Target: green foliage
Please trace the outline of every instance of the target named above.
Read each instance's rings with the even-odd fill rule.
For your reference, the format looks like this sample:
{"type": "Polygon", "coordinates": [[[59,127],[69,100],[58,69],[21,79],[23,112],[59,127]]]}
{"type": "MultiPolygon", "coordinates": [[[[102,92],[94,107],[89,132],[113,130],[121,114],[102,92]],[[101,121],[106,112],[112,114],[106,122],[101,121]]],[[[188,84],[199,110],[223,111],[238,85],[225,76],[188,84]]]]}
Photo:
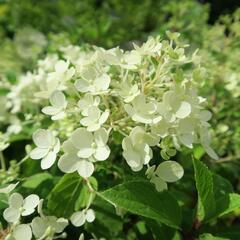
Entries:
{"type": "Polygon", "coordinates": [[[131,182],[127,182],[120,185],[116,186],[101,193],[100,192],[100,196],[115,205],[138,215],[146,217],[157,220],[165,224],[178,229],[181,221],[181,210],[178,205],[177,201],[166,191],[160,193],[156,192],[155,188],[148,182],[142,181],[133,181],[131,182]]]}
{"type": "MultiPolygon", "coordinates": [[[[48,199],[48,208],[52,214],[61,217],[68,217],[74,212],[87,205],[90,200],[91,202],[92,195],[83,179],[76,173],[71,174],[67,174],[62,177],[50,193],[48,199]]],[[[96,182],[94,178],[90,178],[89,180],[94,186],[96,189],[96,182]]]]}
{"type": "Polygon", "coordinates": [[[213,183],[213,178],[211,173],[204,164],[203,164],[198,160],[193,160],[194,162],[194,166],[195,176],[196,186],[198,193],[198,209],[197,214],[200,221],[207,218],[211,217],[212,213],[216,211],[216,206],[214,198],[213,183]]]}
{"type": "Polygon", "coordinates": [[[202,163],[198,160],[193,160],[195,173],[195,177],[196,185],[198,193],[198,207],[197,216],[200,221],[208,221],[224,215],[233,211],[240,208],[240,195],[233,192],[231,184],[225,179],[215,174],[211,173],[207,167],[202,163]]]}

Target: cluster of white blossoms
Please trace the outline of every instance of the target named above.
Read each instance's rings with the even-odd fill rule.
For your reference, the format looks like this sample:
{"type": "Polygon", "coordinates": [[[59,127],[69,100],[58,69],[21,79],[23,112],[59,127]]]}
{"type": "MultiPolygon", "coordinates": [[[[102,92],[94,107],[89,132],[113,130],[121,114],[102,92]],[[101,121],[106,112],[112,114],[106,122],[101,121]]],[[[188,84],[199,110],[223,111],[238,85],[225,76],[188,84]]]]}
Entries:
{"type": "MultiPolygon", "coordinates": [[[[41,129],[36,131],[33,136],[33,140],[37,147],[29,154],[32,159],[41,159],[41,169],[47,169],[53,165],[62,147],[64,154],[59,159],[57,164],[61,171],[68,173],[77,171],[84,179],[92,175],[98,162],[107,160],[110,154],[111,144],[115,144],[112,132],[118,132],[123,138],[122,144],[123,156],[127,163],[133,171],[140,171],[144,165],[150,168],[150,162],[153,157],[153,148],[160,148],[161,155],[165,160],[169,160],[184,146],[190,148],[195,144],[201,144],[211,158],[217,159],[217,155],[210,146],[211,141],[209,132],[211,113],[205,109],[205,99],[197,94],[198,82],[201,83],[201,68],[195,60],[195,54],[189,56],[185,54],[185,46],[178,42],[179,34],[168,33],[170,40],[166,41],[151,37],[141,46],[133,45],[133,50],[125,51],[117,47],[107,50],[97,47],[93,47],[88,50],[75,46],[62,47],[60,56],[50,55],[38,63],[38,70],[31,74],[32,80],[38,88],[34,94],[42,113],[53,120],[51,130],[41,129]],[[52,132],[58,132],[60,140],[52,132]],[[67,126],[65,130],[62,126],[67,126]]],[[[151,181],[155,183],[162,181],[164,186],[169,182],[167,178],[161,176],[164,172],[169,173],[175,169],[172,164],[165,164],[161,171],[157,168],[156,173],[152,174],[151,181]]]]}
{"type": "MultiPolygon", "coordinates": [[[[46,239],[49,240],[66,238],[68,236],[64,230],[69,224],[68,220],[64,218],[58,218],[54,216],[47,216],[44,214],[42,209],[43,205],[43,199],[40,199],[37,195],[33,194],[30,195],[25,198],[20,194],[16,192],[11,193],[19,183],[15,184],[11,184],[4,188],[0,188],[0,194],[6,195],[8,199],[8,208],[5,209],[3,213],[3,218],[10,224],[7,230],[8,234],[5,238],[7,240],[22,240],[24,239],[29,240],[34,239],[38,240],[42,240],[46,239]],[[39,216],[35,216],[30,223],[26,223],[26,221],[22,218],[35,214],[37,209],[39,216]],[[24,224],[20,222],[25,222],[24,224]]],[[[76,227],[82,226],[86,221],[90,223],[95,220],[95,213],[93,209],[89,209],[90,201],[88,205],[85,209],[80,211],[74,212],[70,218],[71,223],[76,227]]],[[[80,239],[84,239],[82,233],[80,239]]]]}
{"type": "MultiPolygon", "coordinates": [[[[193,148],[194,144],[200,144],[212,159],[218,158],[211,146],[211,139],[209,133],[211,114],[206,108],[206,99],[198,95],[197,90],[202,81],[202,68],[196,60],[195,54],[189,56],[185,54],[185,46],[178,41],[179,35],[168,33],[170,41],[162,41],[158,38],[150,38],[140,46],[133,45],[133,50],[125,51],[117,47],[107,50],[97,47],[83,49],[77,46],[69,46],[60,49],[60,54],[50,55],[38,62],[38,68],[33,72],[22,77],[18,86],[13,88],[7,97],[9,101],[8,107],[14,113],[23,114],[26,120],[39,121],[38,125],[42,127],[34,132],[32,138],[36,147],[29,152],[30,158],[41,161],[41,166],[43,170],[51,168],[55,163],[63,173],[70,173],[77,172],[84,180],[93,197],[95,193],[88,179],[98,168],[102,161],[110,159],[112,146],[116,151],[116,145],[122,149],[122,155],[129,167],[135,172],[145,170],[147,179],[160,191],[166,190],[169,183],[175,182],[182,178],[184,171],[179,163],[170,159],[184,147],[193,148]],[[24,100],[33,107],[36,114],[24,113],[24,100]]],[[[15,188],[15,184],[0,190],[0,194],[7,194],[9,207],[4,211],[3,217],[9,223],[7,240],[54,239],[67,237],[64,230],[69,223],[77,227],[83,226],[87,222],[92,223],[95,219],[95,211],[90,208],[92,197],[84,209],[76,209],[69,219],[46,216],[42,210],[43,200],[33,193],[25,198],[19,193],[8,194],[15,188]],[[38,208],[38,215],[34,217],[30,223],[25,223],[29,216],[36,212],[38,208]]],[[[8,144],[5,140],[0,147],[0,151],[7,148],[8,144]]],[[[17,122],[10,132],[19,131],[17,122]]],[[[85,238],[81,234],[80,239],[85,238]]]]}
{"type": "MultiPolygon", "coordinates": [[[[8,235],[4,238],[7,240],[22,240],[24,239],[29,240],[33,239],[40,240],[46,239],[50,240],[57,239],[66,238],[66,234],[64,230],[69,223],[67,219],[63,218],[58,218],[54,216],[45,216],[42,210],[43,200],[40,200],[38,196],[34,194],[29,195],[25,198],[20,194],[16,192],[11,194],[11,193],[18,184],[18,183],[12,184],[4,188],[0,189],[0,194],[5,194],[8,198],[8,203],[9,207],[4,210],[3,217],[9,224],[9,228],[7,229],[8,235]],[[30,223],[21,223],[24,217],[29,216],[35,213],[37,208],[39,216],[35,216],[30,223]]],[[[95,215],[92,209],[88,214],[87,221],[94,221],[95,215]]]]}

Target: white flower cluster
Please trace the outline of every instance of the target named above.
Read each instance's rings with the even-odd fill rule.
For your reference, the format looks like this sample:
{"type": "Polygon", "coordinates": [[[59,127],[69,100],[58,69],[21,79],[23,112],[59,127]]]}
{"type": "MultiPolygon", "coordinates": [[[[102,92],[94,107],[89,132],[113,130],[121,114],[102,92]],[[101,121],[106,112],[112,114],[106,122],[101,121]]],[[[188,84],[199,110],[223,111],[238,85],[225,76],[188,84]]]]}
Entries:
{"type": "MultiPolygon", "coordinates": [[[[34,95],[39,99],[49,99],[50,105],[42,107],[42,112],[53,120],[52,129],[57,130],[68,123],[72,125],[73,132],[59,132],[60,136],[65,140],[62,146],[64,153],[58,161],[58,166],[62,172],[68,173],[77,171],[82,177],[87,178],[93,174],[95,168],[94,164],[108,159],[110,152],[108,140],[114,141],[110,134],[114,131],[124,136],[122,144],[124,158],[133,171],[140,171],[144,165],[148,165],[153,156],[152,148],[160,148],[168,161],[183,145],[192,149],[194,144],[201,144],[210,157],[217,159],[217,155],[210,146],[210,137],[208,132],[211,113],[204,108],[205,99],[197,95],[197,82],[201,75],[200,66],[194,66],[194,56],[186,56],[184,47],[178,41],[179,34],[169,34],[170,41],[161,41],[157,38],[150,38],[141,46],[136,46],[130,51],[123,51],[119,47],[107,50],[97,47],[85,51],[76,46],[69,46],[61,49],[61,59],[55,55],[49,56],[44,60],[39,62],[39,67],[32,77],[38,84],[38,91],[34,95]]],[[[52,166],[60,149],[59,140],[48,130],[41,129],[34,133],[33,138],[37,148],[32,151],[30,155],[33,159],[42,159],[41,166],[46,169],[52,166]]],[[[161,176],[163,171],[157,171],[156,175],[165,182],[170,182],[161,176]]],[[[166,172],[171,172],[172,164],[166,164],[164,168],[166,172]]]]}
{"type": "MultiPolygon", "coordinates": [[[[9,227],[8,234],[5,239],[8,240],[20,240],[24,239],[29,240],[33,239],[33,235],[37,240],[44,239],[48,239],[50,240],[65,237],[66,235],[63,231],[68,224],[68,220],[63,218],[58,218],[54,216],[45,216],[42,211],[42,206],[43,200],[40,200],[38,196],[34,194],[30,195],[24,199],[22,195],[15,192],[10,195],[8,201],[9,207],[4,211],[3,216],[5,220],[9,223],[9,227]],[[38,206],[38,212],[40,216],[34,217],[31,223],[21,223],[21,218],[30,215],[34,213],[38,206]],[[55,235],[59,233],[61,235],[55,235]]],[[[12,184],[3,189],[0,189],[0,193],[8,194],[15,188],[17,184],[12,184]]]]}

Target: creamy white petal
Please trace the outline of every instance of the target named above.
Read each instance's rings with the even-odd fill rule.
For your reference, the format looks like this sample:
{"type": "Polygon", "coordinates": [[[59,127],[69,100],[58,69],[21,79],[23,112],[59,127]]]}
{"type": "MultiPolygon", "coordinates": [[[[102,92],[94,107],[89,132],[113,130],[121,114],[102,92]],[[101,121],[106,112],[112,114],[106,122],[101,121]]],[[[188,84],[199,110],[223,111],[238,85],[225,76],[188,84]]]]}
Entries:
{"type": "Polygon", "coordinates": [[[82,210],[81,212],[77,212],[73,213],[71,217],[70,218],[71,221],[73,225],[77,227],[81,226],[85,223],[86,219],[86,216],[84,212],[82,210]]]}
{"type": "Polygon", "coordinates": [[[24,201],[24,200],[21,194],[17,193],[13,193],[13,195],[12,193],[9,199],[9,205],[12,207],[16,208],[20,208],[22,205],[24,201]]]}
{"type": "Polygon", "coordinates": [[[55,71],[60,73],[64,73],[68,68],[69,64],[70,63],[63,60],[59,60],[56,64],[55,67],[55,71]]]}
{"type": "Polygon", "coordinates": [[[123,155],[127,162],[130,167],[136,170],[136,169],[140,170],[142,167],[142,162],[141,157],[139,153],[133,150],[129,149],[129,150],[123,152],[123,155]]]}
{"type": "Polygon", "coordinates": [[[97,147],[96,152],[95,150],[94,156],[97,160],[101,161],[105,160],[109,157],[110,153],[110,150],[108,146],[105,146],[101,147],[97,147]]]}
{"type": "Polygon", "coordinates": [[[55,144],[53,150],[53,152],[58,153],[60,150],[61,145],[60,142],[59,138],[55,138],[55,144]]]}
{"type": "Polygon", "coordinates": [[[106,122],[109,116],[109,111],[107,110],[104,112],[103,112],[99,119],[99,122],[101,125],[106,122]]]}
{"type": "Polygon", "coordinates": [[[60,157],[60,158],[58,162],[58,166],[61,171],[66,173],[70,173],[74,172],[78,169],[78,165],[79,159],[76,154],[67,153],[60,157]]]}
{"type": "Polygon", "coordinates": [[[52,145],[54,141],[54,137],[52,133],[51,132],[51,131],[43,129],[38,129],[37,131],[33,133],[33,140],[36,145],[41,148],[46,148],[52,145]]]}
{"type": "Polygon", "coordinates": [[[30,158],[35,159],[41,159],[47,155],[49,151],[49,149],[47,148],[38,148],[38,147],[34,149],[30,152],[30,155],[29,153],[30,158]]]}
{"type": "Polygon", "coordinates": [[[80,158],[88,158],[92,156],[94,154],[95,150],[96,149],[90,148],[83,148],[81,149],[77,152],[77,156],[80,158]]]}
{"type": "Polygon", "coordinates": [[[214,159],[214,160],[218,160],[219,158],[215,151],[208,145],[204,144],[203,145],[204,149],[210,157],[214,159]]]}
{"type": "Polygon", "coordinates": [[[32,231],[30,226],[26,224],[21,224],[17,226],[16,227],[13,231],[13,235],[15,239],[16,240],[31,240],[32,238],[32,231]]]}
{"type": "Polygon", "coordinates": [[[100,128],[99,130],[94,133],[94,140],[98,146],[103,146],[107,143],[108,139],[108,134],[106,129],[104,128],[100,128]]]}
{"type": "Polygon", "coordinates": [[[47,156],[42,159],[41,162],[41,168],[43,169],[47,169],[51,167],[54,163],[56,159],[56,153],[52,151],[50,151],[47,155],[47,156]]]}
{"type": "Polygon", "coordinates": [[[14,184],[10,184],[6,187],[0,189],[0,193],[4,193],[7,194],[11,192],[11,191],[15,189],[15,188],[18,184],[20,182],[18,182],[14,184]]]}
{"type": "Polygon", "coordinates": [[[64,218],[60,218],[58,219],[57,220],[55,225],[54,223],[54,227],[56,231],[56,233],[61,233],[68,224],[68,220],[64,218]]]}
{"type": "Polygon", "coordinates": [[[167,182],[174,182],[182,178],[184,171],[181,165],[175,161],[165,161],[159,165],[156,170],[156,175],[160,177],[163,180],[167,182]]]}
{"type": "Polygon", "coordinates": [[[81,160],[78,165],[78,169],[77,170],[80,176],[84,177],[82,178],[87,178],[91,176],[92,175],[94,171],[94,167],[93,163],[86,160],[81,160]]]}
{"type": "Polygon", "coordinates": [[[76,89],[80,92],[88,92],[89,90],[89,82],[83,79],[79,79],[81,80],[77,80],[74,85],[76,89]]]}
{"type": "Polygon", "coordinates": [[[86,220],[89,222],[93,222],[95,219],[95,213],[92,209],[88,209],[86,213],[86,220]]]}
{"type": "Polygon", "coordinates": [[[73,154],[77,155],[78,149],[75,147],[70,139],[69,139],[65,141],[62,146],[64,151],[64,152],[73,154]]]}
{"type": "Polygon", "coordinates": [[[51,96],[50,98],[50,102],[53,107],[58,108],[62,108],[64,107],[66,103],[66,99],[64,94],[60,91],[54,91],[51,96]]]}
{"type": "Polygon", "coordinates": [[[103,75],[95,79],[94,83],[98,91],[102,91],[107,90],[110,84],[111,78],[108,76],[110,75],[104,74],[103,75]]]}
{"type": "Polygon", "coordinates": [[[66,115],[64,111],[62,111],[51,117],[51,118],[53,121],[58,120],[59,120],[63,119],[66,115]]]}
{"type": "Polygon", "coordinates": [[[162,191],[167,189],[167,183],[164,181],[159,177],[155,177],[157,176],[153,177],[150,181],[152,184],[153,182],[155,186],[157,191],[161,192],[162,191]]]}
{"type": "Polygon", "coordinates": [[[62,109],[51,106],[47,106],[43,108],[42,107],[42,112],[47,115],[51,115],[50,116],[58,114],[61,110],[62,109]]]}
{"type": "Polygon", "coordinates": [[[92,133],[88,132],[86,129],[82,128],[77,128],[73,133],[71,137],[71,140],[74,146],[79,149],[90,148],[93,142],[93,137],[92,133]]]}
{"type": "Polygon", "coordinates": [[[24,199],[24,203],[23,205],[24,211],[22,212],[22,216],[25,216],[29,215],[34,212],[34,210],[37,206],[38,205],[40,200],[38,196],[34,194],[32,194],[30,195],[24,199]]]}
{"type": "Polygon", "coordinates": [[[179,138],[180,142],[189,148],[193,148],[193,146],[194,138],[192,134],[181,134],[183,135],[179,135],[179,138]]]}
{"type": "Polygon", "coordinates": [[[209,121],[211,119],[212,115],[212,113],[210,111],[204,110],[200,112],[200,116],[201,120],[205,121],[209,121]]]}
{"type": "Polygon", "coordinates": [[[18,221],[20,217],[20,213],[19,209],[11,207],[10,207],[6,209],[5,209],[3,213],[3,216],[6,221],[10,223],[14,223],[18,221]]]}
{"type": "Polygon", "coordinates": [[[177,111],[176,112],[176,117],[182,119],[182,118],[186,118],[191,112],[191,106],[188,102],[182,101],[177,111]]]}
{"type": "Polygon", "coordinates": [[[91,132],[98,131],[96,130],[100,129],[101,125],[98,123],[94,123],[90,125],[88,125],[87,130],[87,131],[91,132]]]}
{"type": "Polygon", "coordinates": [[[45,232],[48,227],[48,225],[47,221],[44,221],[44,219],[40,217],[35,217],[32,222],[31,225],[33,233],[36,238],[39,238],[43,236],[45,232]]]}

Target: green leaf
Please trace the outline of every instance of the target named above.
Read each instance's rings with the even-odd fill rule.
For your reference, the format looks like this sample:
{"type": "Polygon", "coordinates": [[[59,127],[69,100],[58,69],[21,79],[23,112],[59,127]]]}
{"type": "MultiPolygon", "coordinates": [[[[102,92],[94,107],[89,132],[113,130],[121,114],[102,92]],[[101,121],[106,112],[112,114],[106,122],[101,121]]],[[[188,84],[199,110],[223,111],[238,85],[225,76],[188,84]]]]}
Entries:
{"type": "Polygon", "coordinates": [[[49,180],[53,178],[51,174],[45,172],[43,173],[36,174],[28,178],[27,179],[22,185],[23,187],[28,188],[34,189],[36,188],[42,183],[47,180],[49,180]]]}
{"type": "Polygon", "coordinates": [[[182,239],[179,233],[176,229],[171,228],[161,223],[151,219],[148,219],[144,218],[148,227],[149,227],[152,233],[153,237],[153,239],[158,240],[180,240],[182,239]]]}
{"type": "Polygon", "coordinates": [[[156,191],[154,187],[151,183],[144,181],[132,181],[130,182],[126,182],[122,184],[116,186],[101,193],[100,192],[100,196],[114,205],[122,208],[135,214],[139,215],[159,221],[171,227],[175,228],[179,228],[181,221],[181,210],[176,200],[169,192],[170,191],[165,191],[160,193],[156,191]]]}
{"type": "Polygon", "coordinates": [[[200,234],[199,240],[231,240],[228,238],[216,237],[210,234],[202,234],[201,236],[200,234]]]}
{"type": "Polygon", "coordinates": [[[231,212],[235,210],[240,208],[240,195],[235,193],[229,193],[231,194],[227,194],[226,196],[219,199],[216,199],[217,206],[217,210],[215,216],[213,216],[213,218],[218,216],[222,216],[231,212]]]}
{"type": "Polygon", "coordinates": [[[114,207],[110,204],[101,198],[100,197],[96,197],[91,207],[95,211],[96,217],[94,224],[90,223],[86,225],[86,229],[90,232],[102,237],[104,237],[107,239],[111,239],[115,236],[120,232],[122,232],[123,224],[123,219],[121,219],[121,217],[116,214],[116,211],[114,207]]]}
{"type": "Polygon", "coordinates": [[[220,237],[221,237],[232,240],[239,240],[240,238],[240,230],[238,225],[234,226],[233,226],[221,229],[222,230],[218,233],[216,234],[220,237]]]}
{"type": "Polygon", "coordinates": [[[240,208],[240,194],[233,193],[233,189],[229,181],[220,176],[216,174],[211,173],[207,167],[200,161],[194,159],[193,161],[194,165],[196,185],[198,193],[198,213],[197,213],[199,220],[203,221],[209,221],[229,213],[239,208],[240,208]]]}
{"type": "Polygon", "coordinates": [[[214,213],[216,208],[216,205],[214,197],[213,184],[213,178],[211,173],[205,165],[199,160],[193,159],[193,161],[195,176],[196,186],[198,194],[198,205],[197,216],[201,222],[204,219],[210,218],[214,213]]]}
{"type": "MultiPolygon", "coordinates": [[[[73,212],[78,210],[82,207],[86,206],[90,197],[90,193],[87,186],[82,178],[76,173],[71,173],[69,174],[65,174],[60,180],[51,192],[48,198],[48,207],[51,213],[57,216],[58,217],[70,217],[73,212]]],[[[95,180],[92,176],[89,180],[94,188],[96,188],[96,182],[95,180]]]]}
{"type": "Polygon", "coordinates": [[[194,149],[194,150],[193,154],[195,159],[199,160],[204,156],[205,152],[203,148],[204,147],[198,146],[194,149]]]}

